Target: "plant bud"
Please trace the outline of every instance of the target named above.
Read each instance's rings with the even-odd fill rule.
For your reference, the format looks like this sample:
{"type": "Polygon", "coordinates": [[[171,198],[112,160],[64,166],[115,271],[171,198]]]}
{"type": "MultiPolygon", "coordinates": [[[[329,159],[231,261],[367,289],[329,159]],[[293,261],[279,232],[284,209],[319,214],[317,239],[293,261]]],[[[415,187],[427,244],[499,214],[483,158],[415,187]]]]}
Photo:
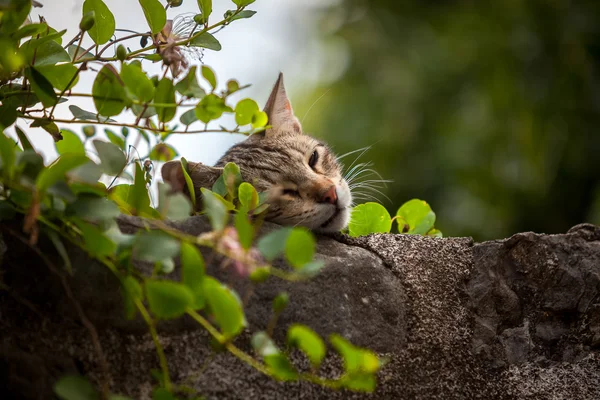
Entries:
{"type": "Polygon", "coordinates": [[[127,55],[127,51],[123,45],[119,45],[116,52],[117,57],[120,61],[124,61],[125,60],[127,55]]]}
{"type": "Polygon", "coordinates": [[[282,312],[286,307],[288,304],[289,300],[289,296],[286,292],[282,292],[277,295],[273,301],[273,311],[278,314],[282,312]]]}
{"type": "Polygon", "coordinates": [[[83,127],[82,130],[85,136],[89,138],[90,137],[94,136],[96,132],[96,130],[95,126],[91,125],[87,125],[83,127]]]}
{"type": "Polygon", "coordinates": [[[95,22],[95,11],[91,11],[85,14],[84,14],[80,22],[79,27],[82,32],[85,32],[89,30],[94,26],[95,22]]]}
{"type": "Polygon", "coordinates": [[[199,25],[204,25],[206,21],[202,14],[196,14],[193,18],[194,22],[199,25]]]}
{"type": "Polygon", "coordinates": [[[183,0],[168,0],[167,3],[168,3],[170,7],[175,8],[181,6],[183,0]]]}

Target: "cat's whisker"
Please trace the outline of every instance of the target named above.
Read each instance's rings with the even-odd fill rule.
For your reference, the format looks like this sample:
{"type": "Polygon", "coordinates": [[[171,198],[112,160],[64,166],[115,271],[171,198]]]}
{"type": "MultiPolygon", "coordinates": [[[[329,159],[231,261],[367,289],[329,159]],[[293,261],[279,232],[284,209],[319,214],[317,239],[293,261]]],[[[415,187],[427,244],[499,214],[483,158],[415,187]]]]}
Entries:
{"type": "Polygon", "coordinates": [[[316,99],[306,112],[302,119],[301,120],[301,124],[303,124],[305,120],[309,113],[316,104],[332,89],[329,89],[323,93],[320,97],[316,99]]]}
{"type": "Polygon", "coordinates": [[[339,156],[337,156],[337,159],[340,160],[343,158],[361,151],[363,151],[363,152],[368,150],[373,146],[371,145],[367,146],[365,146],[365,147],[354,150],[351,151],[339,156]]]}
{"type": "Polygon", "coordinates": [[[360,153],[352,163],[349,167],[350,168],[352,168],[357,161],[373,146],[371,145],[361,149],[359,149],[359,151],[362,150],[360,153]]]}
{"type": "Polygon", "coordinates": [[[364,191],[366,191],[370,191],[374,193],[378,194],[384,197],[390,203],[392,203],[391,199],[384,193],[374,187],[367,185],[359,187],[360,188],[366,190],[361,192],[357,192],[361,194],[366,194],[371,195],[371,194],[367,192],[364,191]]]}
{"type": "Polygon", "coordinates": [[[357,182],[349,185],[349,188],[352,189],[357,188],[368,185],[372,186],[383,187],[387,187],[386,183],[390,183],[392,181],[388,180],[367,180],[365,181],[357,182]]]}
{"type": "Polygon", "coordinates": [[[348,171],[345,178],[347,181],[351,181],[355,179],[360,174],[369,167],[373,165],[370,161],[366,163],[360,163],[355,166],[348,171]]]}
{"type": "Polygon", "coordinates": [[[355,176],[350,180],[349,184],[354,184],[357,179],[362,175],[361,179],[368,178],[372,176],[373,176],[380,179],[369,179],[364,181],[375,181],[383,183],[389,183],[393,181],[385,179],[384,179],[372,169],[365,169],[355,176]]]}

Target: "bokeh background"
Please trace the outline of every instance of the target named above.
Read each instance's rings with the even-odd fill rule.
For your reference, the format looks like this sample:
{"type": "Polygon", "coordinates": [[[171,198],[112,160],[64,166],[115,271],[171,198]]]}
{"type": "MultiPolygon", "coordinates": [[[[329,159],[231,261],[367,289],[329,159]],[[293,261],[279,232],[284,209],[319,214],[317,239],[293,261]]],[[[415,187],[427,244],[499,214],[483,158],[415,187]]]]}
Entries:
{"type": "MultiPolygon", "coordinates": [[[[600,223],[600,2],[551,0],[462,1],[342,0],[258,0],[250,8],[258,11],[255,17],[232,25],[217,35],[223,46],[222,52],[205,52],[202,61],[215,68],[222,84],[231,77],[254,85],[242,95],[265,102],[278,71],[283,71],[294,108],[306,131],[329,142],[339,154],[371,145],[360,161],[372,161],[374,169],[391,182],[382,191],[391,199],[379,198],[392,214],[405,201],[415,197],[429,201],[438,216],[436,226],[448,236],[469,235],[478,240],[506,237],[521,231],[559,233],[580,222],[600,223]]],[[[237,135],[177,136],[170,142],[188,159],[212,163],[232,144],[244,138],[237,135]]],[[[82,1],[46,0],[40,11],[53,26],[69,24],[73,35],[79,20],[82,1]]],[[[122,28],[148,29],[135,1],[107,1],[122,28]]],[[[168,13],[196,12],[196,1],[185,0],[183,6],[168,13]]],[[[39,144],[52,159],[52,143],[45,137],[39,144]]],[[[232,8],[228,0],[214,0],[216,10],[232,8]]],[[[92,85],[83,78],[80,85],[92,85]]]]}
{"type": "MultiPolygon", "coordinates": [[[[600,1],[581,2],[556,0],[524,1],[458,1],[346,0],[321,10],[315,16],[319,21],[320,40],[343,47],[345,70],[334,82],[314,89],[318,93],[329,90],[307,118],[304,128],[319,132],[341,152],[372,144],[366,156],[380,174],[394,181],[385,191],[392,201],[388,208],[394,213],[396,206],[413,197],[427,200],[439,216],[437,226],[447,235],[470,235],[479,240],[506,237],[519,231],[564,232],[575,224],[586,221],[600,223],[600,1]]],[[[303,108],[313,101],[314,95],[304,99],[303,108]]]]}

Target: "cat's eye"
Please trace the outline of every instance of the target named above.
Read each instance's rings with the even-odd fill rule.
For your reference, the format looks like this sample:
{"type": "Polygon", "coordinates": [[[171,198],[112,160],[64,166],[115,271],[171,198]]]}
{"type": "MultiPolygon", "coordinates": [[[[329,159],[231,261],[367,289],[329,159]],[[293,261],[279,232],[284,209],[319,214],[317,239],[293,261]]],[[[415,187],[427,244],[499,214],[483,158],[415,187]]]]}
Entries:
{"type": "Polygon", "coordinates": [[[300,195],[298,191],[291,189],[284,189],[282,193],[285,195],[287,195],[295,197],[299,197],[300,195]]]}
{"type": "Polygon", "coordinates": [[[310,158],[308,163],[311,168],[314,169],[318,161],[319,155],[316,149],[312,154],[310,158]]]}

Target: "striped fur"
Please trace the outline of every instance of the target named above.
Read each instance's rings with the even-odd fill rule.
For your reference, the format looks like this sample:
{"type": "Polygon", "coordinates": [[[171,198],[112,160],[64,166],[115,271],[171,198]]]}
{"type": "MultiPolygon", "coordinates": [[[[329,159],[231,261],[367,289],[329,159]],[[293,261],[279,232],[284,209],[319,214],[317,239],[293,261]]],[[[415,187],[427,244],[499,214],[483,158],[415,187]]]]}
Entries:
{"type": "MultiPolygon", "coordinates": [[[[223,166],[229,162],[235,163],[239,166],[244,180],[253,184],[258,191],[267,193],[269,206],[266,219],[282,225],[303,226],[316,231],[328,232],[339,231],[347,225],[350,213],[351,195],[347,182],[343,179],[341,167],[336,158],[327,145],[303,133],[299,122],[294,115],[283,85],[281,74],[265,107],[271,127],[261,134],[256,134],[230,148],[213,168],[197,163],[190,163],[189,170],[198,194],[200,186],[210,188],[219,175],[223,166]],[[312,165],[308,164],[316,160],[312,165]]],[[[163,180],[170,182],[173,187],[185,190],[179,161],[166,163],[162,170],[163,180]]]]}

